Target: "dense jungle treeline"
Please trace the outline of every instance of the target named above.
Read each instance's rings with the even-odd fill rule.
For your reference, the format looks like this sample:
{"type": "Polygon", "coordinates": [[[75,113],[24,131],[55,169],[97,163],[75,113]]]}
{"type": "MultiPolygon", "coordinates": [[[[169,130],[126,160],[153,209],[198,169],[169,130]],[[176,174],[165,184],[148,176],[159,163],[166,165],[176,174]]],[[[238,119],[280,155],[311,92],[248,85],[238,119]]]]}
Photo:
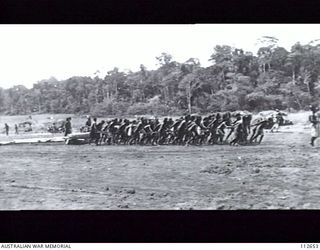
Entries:
{"type": "Polygon", "coordinates": [[[259,49],[256,55],[251,52],[225,45],[215,47],[211,56],[209,55],[212,65],[208,67],[202,67],[196,58],[191,58],[183,63],[175,61],[171,55],[163,53],[155,59],[160,63],[157,70],[149,70],[141,64],[138,72],[122,72],[115,68],[107,73],[104,78],[75,76],[69,79],[59,81],[54,78],[39,81],[30,90],[21,85],[6,89],[0,89],[0,113],[7,114],[54,113],[84,113],[98,116],[111,115],[141,115],[145,114],[164,115],[179,115],[187,113],[208,113],[218,111],[229,111],[240,110],[257,111],[269,109],[288,109],[301,110],[306,109],[308,105],[317,103],[320,96],[320,43],[313,41],[305,45],[298,43],[294,44],[290,51],[278,46],[278,39],[273,37],[262,37],[259,41],[259,49]]]}

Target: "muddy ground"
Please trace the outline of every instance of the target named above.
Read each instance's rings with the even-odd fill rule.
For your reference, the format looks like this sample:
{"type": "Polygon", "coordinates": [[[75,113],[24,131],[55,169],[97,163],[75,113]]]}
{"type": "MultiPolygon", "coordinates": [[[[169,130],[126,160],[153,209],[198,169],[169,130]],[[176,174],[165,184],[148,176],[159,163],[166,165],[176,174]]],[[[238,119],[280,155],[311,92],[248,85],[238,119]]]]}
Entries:
{"type": "Polygon", "coordinates": [[[320,209],[320,141],[314,149],[309,146],[309,130],[302,124],[281,129],[279,133],[267,133],[262,145],[232,147],[227,145],[199,146],[97,146],[89,145],[75,146],[60,144],[20,145],[0,146],[0,210],[53,209],[201,209],[320,209]]]}

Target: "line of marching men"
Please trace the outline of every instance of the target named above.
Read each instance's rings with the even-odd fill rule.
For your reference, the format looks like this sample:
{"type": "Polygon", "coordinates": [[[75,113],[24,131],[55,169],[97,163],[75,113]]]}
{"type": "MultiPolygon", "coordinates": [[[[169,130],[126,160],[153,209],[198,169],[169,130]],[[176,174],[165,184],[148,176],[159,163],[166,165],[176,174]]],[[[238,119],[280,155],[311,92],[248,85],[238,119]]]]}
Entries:
{"type": "Polygon", "coordinates": [[[268,127],[274,122],[272,118],[262,118],[257,121],[252,121],[252,114],[248,113],[234,113],[227,112],[223,113],[217,113],[206,116],[194,115],[187,115],[176,119],[168,118],[164,118],[161,122],[158,118],[148,119],[143,117],[131,120],[114,118],[108,121],[101,120],[99,123],[96,118],[88,117],[86,124],[81,130],[83,132],[90,131],[90,143],[94,143],[97,145],[106,144],[110,145],[114,144],[133,145],[207,145],[219,144],[242,145],[256,143],[261,143],[264,136],[264,129],[268,127]]]}

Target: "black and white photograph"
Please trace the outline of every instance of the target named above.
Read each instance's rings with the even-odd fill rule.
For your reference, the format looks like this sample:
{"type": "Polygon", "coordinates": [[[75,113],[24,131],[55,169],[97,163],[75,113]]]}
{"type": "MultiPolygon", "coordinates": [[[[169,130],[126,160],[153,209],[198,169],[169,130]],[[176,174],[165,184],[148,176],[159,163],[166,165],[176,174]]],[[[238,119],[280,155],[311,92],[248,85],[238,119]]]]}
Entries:
{"type": "Polygon", "coordinates": [[[248,210],[285,210],[320,209],[320,153],[320,24],[235,24],[123,25],[0,25],[0,210],[248,210]]]}

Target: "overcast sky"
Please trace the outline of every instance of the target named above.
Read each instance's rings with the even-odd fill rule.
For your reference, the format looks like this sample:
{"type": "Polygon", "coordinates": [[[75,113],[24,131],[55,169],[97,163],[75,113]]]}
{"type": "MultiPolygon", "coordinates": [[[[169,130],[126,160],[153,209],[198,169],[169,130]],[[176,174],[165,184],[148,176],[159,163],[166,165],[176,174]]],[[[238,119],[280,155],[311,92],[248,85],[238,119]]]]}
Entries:
{"type": "Polygon", "coordinates": [[[265,36],[276,36],[279,40],[279,45],[289,50],[292,45],[299,41],[304,44],[320,37],[320,24],[314,24],[289,25],[279,24],[268,25],[264,24],[226,24],[222,25],[214,24],[205,24],[203,25],[0,25],[0,87],[6,88],[19,84],[30,87],[39,80],[47,79],[53,76],[60,80],[66,79],[72,76],[92,76],[98,69],[102,75],[116,66],[122,70],[128,69],[135,71],[139,69],[139,65],[143,64],[149,69],[157,68],[155,57],[164,52],[171,54],[176,61],[183,62],[192,57],[198,58],[203,66],[210,66],[209,58],[213,51],[214,45],[225,44],[256,53],[257,48],[256,43],[258,38],[265,36]]]}

